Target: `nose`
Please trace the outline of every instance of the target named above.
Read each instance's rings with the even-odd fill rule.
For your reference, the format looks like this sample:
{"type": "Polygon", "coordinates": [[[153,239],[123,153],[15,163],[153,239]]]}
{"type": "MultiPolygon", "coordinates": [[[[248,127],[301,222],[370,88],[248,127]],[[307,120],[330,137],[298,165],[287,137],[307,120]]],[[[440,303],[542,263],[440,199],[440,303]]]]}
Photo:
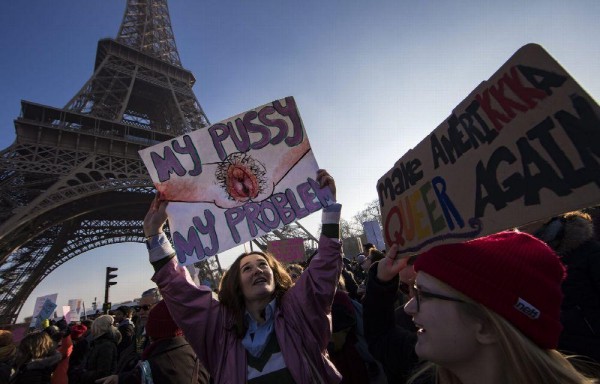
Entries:
{"type": "Polygon", "coordinates": [[[415,297],[412,297],[404,306],[404,310],[408,315],[413,316],[417,313],[417,308],[416,301],[415,297]]]}

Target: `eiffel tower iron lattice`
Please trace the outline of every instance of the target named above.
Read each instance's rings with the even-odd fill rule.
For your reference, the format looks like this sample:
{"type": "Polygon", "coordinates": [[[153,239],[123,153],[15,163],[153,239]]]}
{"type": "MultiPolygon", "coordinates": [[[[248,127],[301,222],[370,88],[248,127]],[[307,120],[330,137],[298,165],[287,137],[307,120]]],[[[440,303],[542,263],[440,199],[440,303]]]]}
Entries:
{"type": "Polygon", "coordinates": [[[195,79],[192,73],[182,67],[173,34],[166,0],[128,0],[125,13],[116,39],[103,39],[98,42],[94,72],[78,93],[61,109],[22,100],[20,116],[15,120],[16,141],[0,153],[0,325],[14,322],[25,301],[34,289],[48,274],[67,261],[86,251],[109,244],[144,241],[141,222],[153,196],[153,185],[137,153],[142,148],[210,125],[192,90],[195,79]]]}

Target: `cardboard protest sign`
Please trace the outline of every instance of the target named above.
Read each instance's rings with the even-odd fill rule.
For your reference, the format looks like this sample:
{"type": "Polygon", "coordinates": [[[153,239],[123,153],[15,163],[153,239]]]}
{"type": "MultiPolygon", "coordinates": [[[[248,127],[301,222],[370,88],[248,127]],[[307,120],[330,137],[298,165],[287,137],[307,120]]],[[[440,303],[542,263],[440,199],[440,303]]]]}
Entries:
{"type": "Polygon", "coordinates": [[[318,167],[313,154],[294,99],[288,97],[259,107],[211,126],[145,149],[139,152],[158,191],[163,199],[170,201],[167,210],[172,238],[179,262],[184,265],[194,263],[277,229],[317,211],[333,202],[329,188],[321,190],[315,180],[318,167]]]}
{"type": "Polygon", "coordinates": [[[291,238],[293,239],[288,239],[273,241],[268,242],[268,251],[274,255],[279,261],[286,263],[292,263],[304,260],[305,254],[304,239],[300,238],[291,238]]]}
{"type": "Polygon", "coordinates": [[[569,211],[591,206],[600,203],[600,107],[541,46],[530,44],[521,48],[488,80],[475,89],[431,134],[401,158],[377,183],[386,245],[398,244],[402,255],[418,253],[438,244],[461,241],[497,232],[569,211]]]}

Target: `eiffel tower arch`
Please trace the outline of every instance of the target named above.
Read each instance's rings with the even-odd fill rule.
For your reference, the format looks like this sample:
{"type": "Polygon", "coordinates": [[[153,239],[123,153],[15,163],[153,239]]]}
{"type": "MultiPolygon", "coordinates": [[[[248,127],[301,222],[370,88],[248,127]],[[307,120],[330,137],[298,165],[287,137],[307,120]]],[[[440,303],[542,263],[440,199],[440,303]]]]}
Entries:
{"type": "Polygon", "coordinates": [[[193,74],[182,67],[173,34],[166,0],[128,0],[122,22],[116,39],[103,39],[98,42],[94,72],[78,93],[62,109],[22,100],[20,114],[15,121],[16,140],[13,144],[0,152],[0,324],[12,323],[32,291],[45,277],[62,264],[80,254],[105,245],[126,242],[143,242],[142,220],[153,196],[153,185],[137,153],[140,149],[210,124],[192,90],[195,80],[193,74]]]}

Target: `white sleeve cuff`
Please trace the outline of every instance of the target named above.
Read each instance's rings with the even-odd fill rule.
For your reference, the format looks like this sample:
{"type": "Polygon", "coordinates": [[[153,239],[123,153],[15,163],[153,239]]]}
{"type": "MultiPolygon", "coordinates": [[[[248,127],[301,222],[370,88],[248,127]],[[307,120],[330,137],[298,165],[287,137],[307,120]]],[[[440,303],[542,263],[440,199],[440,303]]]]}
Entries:
{"type": "Polygon", "coordinates": [[[341,216],[341,209],[342,205],[338,203],[333,204],[323,208],[322,213],[322,219],[321,224],[339,224],[341,216]]]}
{"type": "Polygon", "coordinates": [[[162,259],[174,254],[175,251],[166,235],[164,233],[160,233],[152,238],[149,242],[151,244],[149,247],[149,259],[151,263],[155,262],[162,259]]]}

